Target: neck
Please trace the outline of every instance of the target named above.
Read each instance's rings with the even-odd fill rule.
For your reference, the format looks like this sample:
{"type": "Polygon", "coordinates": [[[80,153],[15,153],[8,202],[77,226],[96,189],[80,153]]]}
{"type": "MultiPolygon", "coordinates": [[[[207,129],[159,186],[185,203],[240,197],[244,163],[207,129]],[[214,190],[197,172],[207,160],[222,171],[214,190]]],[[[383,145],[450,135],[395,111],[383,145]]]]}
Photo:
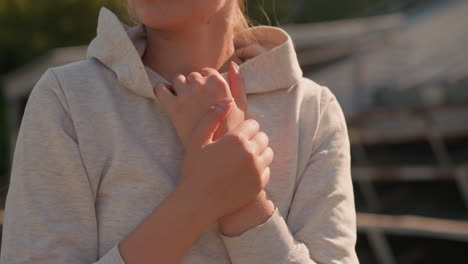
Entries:
{"type": "Polygon", "coordinates": [[[197,72],[206,67],[214,68],[222,73],[227,71],[231,60],[239,64],[242,62],[234,55],[235,49],[233,40],[234,34],[234,30],[231,16],[226,16],[225,13],[219,12],[203,24],[175,30],[163,29],[158,29],[146,27],[147,39],[147,45],[145,53],[142,58],[143,62],[167,80],[171,81],[179,74],[187,75],[192,72],[197,72]]]}

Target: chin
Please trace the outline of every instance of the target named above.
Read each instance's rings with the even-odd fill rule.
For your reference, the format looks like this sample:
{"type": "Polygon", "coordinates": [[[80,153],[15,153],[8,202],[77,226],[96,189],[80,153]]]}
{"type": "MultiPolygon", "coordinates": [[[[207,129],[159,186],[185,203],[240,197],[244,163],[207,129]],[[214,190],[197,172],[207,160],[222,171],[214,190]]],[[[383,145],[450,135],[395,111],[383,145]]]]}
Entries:
{"type": "Polygon", "coordinates": [[[219,0],[151,0],[131,0],[131,5],[139,21],[149,27],[156,29],[174,29],[188,27],[188,26],[192,27],[196,25],[205,23],[209,18],[223,7],[223,1],[219,0]]]}

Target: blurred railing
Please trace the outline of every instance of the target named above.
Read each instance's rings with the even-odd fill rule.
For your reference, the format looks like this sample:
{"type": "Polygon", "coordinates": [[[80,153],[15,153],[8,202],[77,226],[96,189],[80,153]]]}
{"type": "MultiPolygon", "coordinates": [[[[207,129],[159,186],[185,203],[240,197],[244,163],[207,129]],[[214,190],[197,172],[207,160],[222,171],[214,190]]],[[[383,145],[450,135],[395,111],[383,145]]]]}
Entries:
{"type": "Polygon", "coordinates": [[[409,237],[421,237],[441,239],[448,241],[468,242],[468,101],[434,106],[425,106],[402,109],[376,110],[348,118],[353,161],[352,174],[355,185],[358,214],[358,231],[365,236],[377,262],[386,264],[401,263],[412,263],[399,253],[397,255],[387,237],[392,234],[409,237]]]}

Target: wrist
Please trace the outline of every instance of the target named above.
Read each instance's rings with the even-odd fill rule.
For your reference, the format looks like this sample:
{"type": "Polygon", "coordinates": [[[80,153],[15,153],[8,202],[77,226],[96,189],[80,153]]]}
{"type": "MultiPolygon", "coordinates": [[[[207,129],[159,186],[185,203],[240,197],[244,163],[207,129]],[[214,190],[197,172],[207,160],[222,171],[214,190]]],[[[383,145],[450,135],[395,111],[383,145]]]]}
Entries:
{"type": "Polygon", "coordinates": [[[275,208],[275,204],[269,199],[265,192],[261,194],[249,204],[230,214],[222,217],[218,219],[220,230],[223,235],[230,236],[237,236],[245,232],[250,229],[254,228],[266,222],[271,216],[274,212],[275,208]]]}
{"type": "Polygon", "coordinates": [[[212,209],[213,207],[209,205],[208,201],[204,197],[202,194],[198,193],[189,187],[182,184],[176,186],[173,192],[173,194],[183,201],[185,204],[189,205],[188,207],[192,211],[193,221],[197,222],[201,225],[207,226],[216,220],[218,217],[212,209]]]}

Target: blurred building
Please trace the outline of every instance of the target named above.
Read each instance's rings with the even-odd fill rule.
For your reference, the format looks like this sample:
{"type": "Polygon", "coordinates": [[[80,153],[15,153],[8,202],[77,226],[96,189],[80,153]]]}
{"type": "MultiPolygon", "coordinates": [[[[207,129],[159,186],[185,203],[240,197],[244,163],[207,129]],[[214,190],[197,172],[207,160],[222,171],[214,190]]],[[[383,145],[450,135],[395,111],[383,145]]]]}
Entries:
{"type": "Polygon", "coordinates": [[[468,70],[468,2],[463,0],[447,0],[435,2],[431,5],[403,14],[397,14],[378,17],[332,22],[283,26],[294,38],[305,71],[305,75],[319,83],[328,86],[336,94],[346,113],[350,115],[380,107],[425,105],[457,101],[468,98],[468,90],[460,91],[459,87],[467,84],[468,70]]]}
{"type": "MultiPolygon", "coordinates": [[[[465,262],[465,250],[468,246],[468,168],[467,164],[468,146],[468,1],[463,0],[432,1],[420,8],[404,13],[398,13],[382,16],[331,22],[282,26],[293,38],[304,75],[331,89],[337,97],[347,117],[352,148],[353,175],[358,221],[359,236],[357,248],[362,263],[418,263],[465,262]]],[[[12,157],[17,134],[26,102],[32,87],[47,68],[85,58],[86,46],[54,49],[31,63],[13,71],[2,79],[9,107],[10,153],[12,157]]]]}

